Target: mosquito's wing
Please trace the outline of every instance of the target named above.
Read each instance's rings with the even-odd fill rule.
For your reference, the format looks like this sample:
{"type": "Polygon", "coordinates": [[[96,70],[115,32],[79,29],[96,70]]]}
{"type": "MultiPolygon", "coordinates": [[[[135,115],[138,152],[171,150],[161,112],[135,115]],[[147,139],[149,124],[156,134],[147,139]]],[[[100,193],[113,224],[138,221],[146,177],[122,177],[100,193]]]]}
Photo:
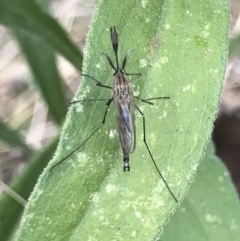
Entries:
{"type": "Polygon", "coordinates": [[[134,104],[133,100],[129,99],[121,99],[114,103],[116,103],[116,114],[119,136],[122,148],[124,154],[128,154],[133,152],[135,148],[136,141],[135,120],[134,104]]]}

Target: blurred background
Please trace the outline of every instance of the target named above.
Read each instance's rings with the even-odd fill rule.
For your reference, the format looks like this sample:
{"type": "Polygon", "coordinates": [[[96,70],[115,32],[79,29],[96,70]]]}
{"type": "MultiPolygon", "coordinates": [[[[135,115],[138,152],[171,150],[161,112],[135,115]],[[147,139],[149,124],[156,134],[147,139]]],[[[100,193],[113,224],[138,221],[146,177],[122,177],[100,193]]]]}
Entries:
{"type": "MultiPolygon", "coordinates": [[[[54,113],[49,110],[47,102],[56,97],[52,91],[48,93],[45,86],[40,86],[38,80],[34,79],[33,75],[25,57],[22,53],[16,40],[10,30],[2,25],[0,25],[0,123],[0,135],[0,179],[2,182],[0,185],[0,195],[6,188],[5,184],[9,185],[24,169],[30,160],[34,153],[41,151],[59,132],[67,110],[68,104],[79,86],[80,82],[80,76],[72,64],[62,57],[57,57],[57,64],[61,74],[61,79],[64,83],[62,90],[67,99],[62,100],[58,95],[59,103],[53,103],[52,108],[54,113]],[[3,127],[3,123],[7,125],[8,131],[3,127]],[[7,132],[10,130],[15,130],[15,133],[7,132]],[[25,142],[29,148],[24,147],[25,142]],[[14,136],[5,136],[11,134],[14,136]]],[[[71,38],[82,52],[84,46],[86,36],[95,5],[95,1],[63,0],[51,1],[50,10],[52,14],[69,34],[71,38]]],[[[53,82],[50,90],[56,88],[53,82]]]]}
{"type": "MultiPolygon", "coordinates": [[[[68,102],[73,96],[80,83],[80,79],[79,74],[73,66],[66,60],[62,57],[57,57],[57,64],[61,74],[61,78],[64,83],[59,85],[57,92],[59,93],[63,92],[63,97],[56,98],[55,94],[56,88],[53,82],[49,93],[41,83],[34,79],[26,60],[19,48],[19,44],[22,41],[17,42],[15,37],[9,29],[0,25],[0,141],[0,195],[5,191],[14,195],[23,205],[27,196],[22,199],[8,187],[15,179],[22,172],[32,159],[37,158],[35,154],[49,150],[48,155],[45,156],[46,161],[39,169],[43,168],[50,159],[55,149],[57,142],[57,137],[59,132],[67,110],[68,102]],[[46,104],[50,101],[53,105],[46,104]]],[[[224,90],[221,97],[221,101],[213,133],[213,138],[216,148],[216,153],[226,165],[230,172],[234,183],[239,194],[240,194],[240,59],[238,49],[240,49],[240,2],[236,0],[231,0],[231,5],[230,48],[229,61],[227,66],[224,90]]],[[[69,34],[71,38],[82,51],[85,43],[85,38],[95,6],[95,1],[63,0],[53,0],[50,7],[52,13],[62,26],[69,34]]],[[[29,190],[34,186],[35,180],[33,177],[29,190]]],[[[18,40],[22,40],[18,35],[18,40]]],[[[26,49],[26,46],[20,45],[26,49]]]]}

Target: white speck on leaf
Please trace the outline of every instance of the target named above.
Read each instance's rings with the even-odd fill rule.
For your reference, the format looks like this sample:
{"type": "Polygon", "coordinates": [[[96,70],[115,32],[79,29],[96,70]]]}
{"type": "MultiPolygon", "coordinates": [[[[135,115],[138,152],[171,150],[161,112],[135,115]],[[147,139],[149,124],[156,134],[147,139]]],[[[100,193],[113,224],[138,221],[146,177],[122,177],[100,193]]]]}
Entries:
{"type": "Polygon", "coordinates": [[[147,67],[148,62],[147,61],[146,59],[141,59],[139,60],[140,64],[140,68],[144,68],[147,67]]]}
{"type": "Polygon", "coordinates": [[[218,217],[214,215],[210,214],[206,214],[205,217],[206,221],[210,223],[214,223],[219,221],[218,217]]]}
{"type": "Polygon", "coordinates": [[[67,151],[71,150],[71,146],[66,146],[66,150],[69,150],[67,151]]]}
{"type": "Polygon", "coordinates": [[[96,241],[96,238],[92,237],[94,236],[89,236],[88,241],[96,241]]]}
{"type": "Polygon", "coordinates": [[[196,163],[191,166],[191,167],[193,171],[196,171],[198,166],[198,163],[196,163]]]}
{"type": "Polygon", "coordinates": [[[87,154],[85,153],[81,152],[77,154],[78,166],[82,167],[83,166],[87,163],[88,159],[87,154]]]}
{"type": "Polygon", "coordinates": [[[210,24],[208,24],[204,26],[205,31],[206,30],[209,30],[210,28],[210,24]]]}
{"type": "Polygon", "coordinates": [[[75,103],[75,108],[77,113],[83,112],[83,105],[81,103],[77,103],[76,105],[75,103]]]}
{"type": "Polygon", "coordinates": [[[173,170],[171,167],[172,166],[167,166],[167,171],[169,172],[173,170]]]}
{"type": "Polygon", "coordinates": [[[72,203],[71,206],[74,210],[76,207],[74,203],[72,203]]]}
{"type": "Polygon", "coordinates": [[[209,35],[209,31],[208,31],[210,27],[209,23],[208,25],[206,25],[205,24],[204,29],[200,34],[203,38],[207,38],[209,35]]]}
{"type": "Polygon", "coordinates": [[[148,0],[142,0],[142,2],[141,3],[143,8],[145,8],[148,2],[148,0]]]}
{"type": "Polygon", "coordinates": [[[209,69],[209,73],[215,75],[217,75],[219,73],[219,69],[211,69],[213,68],[209,69]]]}
{"type": "Polygon", "coordinates": [[[112,139],[117,135],[117,131],[115,130],[110,130],[109,137],[111,139],[112,139]]]}
{"type": "Polygon", "coordinates": [[[92,202],[96,203],[94,204],[98,206],[99,202],[100,197],[99,199],[99,193],[93,193],[91,196],[91,197],[92,202]]]}
{"type": "Polygon", "coordinates": [[[135,90],[133,91],[134,95],[135,96],[139,96],[139,90],[135,90]]]}
{"type": "Polygon", "coordinates": [[[185,92],[190,90],[191,89],[191,85],[188,85],[182,88],[184,89],[181,89],[185,92]]]}
{"type": "Polygon", "coordinates": [[[167,111],[163,111],[163,114],[159,116],[159,119],[165,119],[167,116],[167,111]]]}
{"type": "Polygon", "coordinates": [[[163,114],[163,118],[166,118],[167,114],[167,111],[164,111],[163,114]]]}
{"type": "Polygon", "coordinates": [[[33,213],[29,213],[29,214],[24,216],[23,220],[23,224],[25,222],[29,222],[34,216],[34,214],[33,213]]]}
{"type": "MultiPolygon", "coordinates": [[[[151,209],[158,209],[164,205],[164,201],[161,198],[161,194],[163,190],[165,187],[163,182],[161,181],[163,180],[159,180],[159,181],[156,186],[152,191],[152,197],[150,198],[151,202],[150,210],[151,209]]],[[[164,175],[163,172],[162,174],[164,175]]]]}
{"type": "Polygon", "coordinates": [[[219,176],[218,179],[219,182],[223,182],[223,177],[221,176],[219,176]]]}
{"type": "Polygon", "coordinates": [[[141,217],[141,212],[137,211],[135,211],[135,213],[136,217],[140,219],[141,217]]]}
{"type": "Polygon", "coordinates": [[[231,222],[230,227],[232,229],[237,229],[240,227],[236,224],[236,220],[234,218],[231,222]]]}
{"type": "Polygon", "coordinates": [[[170,28],[170,24],[165,24],[165,27],[164,25],[165,30],[169,30],[170,28]]]}
{"type": "Polygon", "coordinates": [[[116,191],[117,187],[111,184],[108,184],[105,189],[107,193],[111,193],[115,191],[116,191]]]}
{"type": "Polygon", "coordinates": [[[132,237],[136,237],[137,232],[136,231],[132,231],[131,235],[132,237]]]}
{"type": "Polygon", "coordinates": [[[163,64],[167,63],[168,62],[168,58],[166,57],[161,57],[160,59],[160,63],[163,64]]]}
{"type": "Polygon", "coordinates": [[[224,174],[225,177],[228,177],[229,176],[229,172],[225,171],[224,174]]]}
{"type": "Polygon", "coordinates": [[[37,199],[43,194],[43,190],[39,189],[38,188],[37,193],[36,199],[37,199]]]}
{"type": "Polygon", "coordinates": [[[213,12],[216,14],[221,14],[221,10],[214,10],[213,12]]]}
{"type": "Polygon", "coordinates": [[[221,186],[219,190],[222,192],[225,192],[225,188],[222,187],[221,186]]]}

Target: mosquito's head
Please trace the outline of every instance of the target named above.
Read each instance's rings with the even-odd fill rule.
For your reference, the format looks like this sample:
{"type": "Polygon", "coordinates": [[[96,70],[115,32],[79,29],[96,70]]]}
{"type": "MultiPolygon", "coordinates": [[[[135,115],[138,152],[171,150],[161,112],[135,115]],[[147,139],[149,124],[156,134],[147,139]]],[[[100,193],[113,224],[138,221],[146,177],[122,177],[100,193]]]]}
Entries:
{"type": "Polygon", "coordinates": [[[130,54],[131,50],[128,50],[128,51],[125,56],[123,61],[121,69],[119,66],[118,51],[118,35],[116,29],[116,27],[114,26],[112,27],[110,27],[110,32],[111,40],[114,52],[116,59],[116,61],[117,67],[115,71],[117,71],[115,72],[119,71],[123,73],[124,73],[124,71],[128,58],[130,54]]]}
{"type": "Polygon", "coordinates": [[[109,56],[107,54],[103,53],[103,54],[107,59],[110,65],[114,70],[114,75],[119,72],[122,72],[120,73],[124,74],[125,64],[126,66],[127,60],[128,58],[131,50],[129,50],[125,56],[124,60],[123,61],[121,69],[119,66],[118,51],[118,34],[115,26],[111,26],[113,27],[110,27],[110,36],[115,57],[116,61],[116,68],[113,63],[113,62],[109,56]]]}

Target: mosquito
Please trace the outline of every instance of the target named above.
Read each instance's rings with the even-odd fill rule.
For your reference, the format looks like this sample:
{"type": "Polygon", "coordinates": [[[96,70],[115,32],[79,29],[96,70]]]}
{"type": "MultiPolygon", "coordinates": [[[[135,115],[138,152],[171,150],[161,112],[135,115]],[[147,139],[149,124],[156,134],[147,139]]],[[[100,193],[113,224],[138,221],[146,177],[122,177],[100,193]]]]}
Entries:
{"type": "Polygon", "coordinates": [[[106,109],[104,113],[103,119],[101,123],[81,144],[65,157],[57,163],[51,167],[50,172],[57,166],[64,161],[69,157],[80,149],[105,123],[109,107],[114,102],[116,111],[116,115],[117,127],[123,155],[123,172],[130,172],[130,162],[129,155],[134,151],[136,146],[135,113],[135,108],[142,117],[143,123],[143,140],[149,154],[151,158],[152,162],[161,178],[166,186],[168,190],[176,202],[178,202],[177,199],[171,190],[163,176],[160,171],[155,161],[147,143],[146,136],[146,129],[145,118],[144,114],[134,102],[134,99],[137,99],[141,101],[150,105],[154,105],[153,104],[152,100],[167,99],[171,97],[160,97],[145,99],[139,97],[134,95],[132,90],[131,83],[136,80],[141,76],[141,73],[127,73],[125,69],[130,52],[130,50],[126,53],[121,66],[121,68],[119,64],[118,51],[118,34],[115,26],[110,27],[110,36],[113,49],[116,61],[116,67],[108,54],[103,53],[103,54],[114,71],[114,82],[112,87],[110,86],[104,85],[96,79],[86,74],[81,75],[87,77],[96,82],[96,86],[104,88],[110,89],[114,92],[110,99],[96,99],[80,100],[72,101],[71,104],[73,104],[85,101],[106,101],[106,109]],[[127,79],[126,76],[136,76],[130,80],[127,79]]]}

